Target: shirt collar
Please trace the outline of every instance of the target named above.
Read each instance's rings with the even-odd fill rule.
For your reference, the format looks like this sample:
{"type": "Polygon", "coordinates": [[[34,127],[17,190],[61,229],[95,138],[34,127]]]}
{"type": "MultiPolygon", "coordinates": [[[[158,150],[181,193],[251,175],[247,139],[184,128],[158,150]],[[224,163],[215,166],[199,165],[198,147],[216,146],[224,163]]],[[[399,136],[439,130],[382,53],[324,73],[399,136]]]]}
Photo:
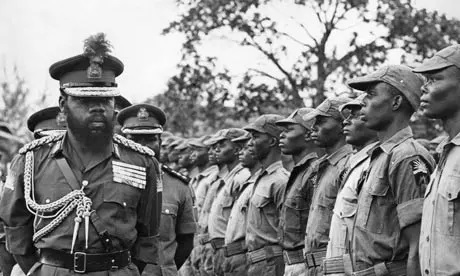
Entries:
{"type": "Polygon", "coordinates": [[[436,149],[437,152],[442,152],[445,147],[450,144],[452,144],[456,146],[460,146],[460,133],[459,133],[452,139],[450,141],[448,136],[443,140],[440,143],[436,149]]]}
{"type": "Polygon", "coordinates": [[[296,164],[295,163],[295,167],[301,166],[309,162],[310,160],[315,159],[319,156],[317,154],[316,152],[312,152],[310,153],[305,156],[296,164]]]}
{"type": "Polygon", "coordinates": [[[408,126],[395,133],[391,138],[390,138],[382,143],[379,147],[387,154],[389,154],[393,149],[393,148],[397,146],[408,139],[413,137],[412,129],[408,126]]]}
{"type": "Polygon", "coordinates": [[[370,156],[372,149],[379,145],[377,141],[366,146],[356,153],[350,158],[350,169],[355,167],[370,156]]]}
{"type": "Polygon", "coordinates": [[[271,174],[277,170],[278,169],[282,167],[283,167],[282,162],[283,161],[279,160],[277,161],[276,161],[269,165],[264,171],[268,173],[266,174],[271,174]]]}
{"type": "MultiPolygon", "coordinates": [[[[63,138],[56,143],[55,144],[51,150],[51,156],[54,157],[62,156],[63,153],[68,153],[68,149],[65,148],[70,145],[64,145],[68,143],[67,140],[68,140],[67,133],[66,133],[63,138]]],[[[120,159],[120,154],[118,144],[112,142],[112,154],[118,159],[120,159]]]]}
{"type": "Polygon", "coordinates": [[[326,157],[330,164],[335,165],[343,158],[354,151],[351,145],[347,144],[340,148],[335,152],[326,157]]]}

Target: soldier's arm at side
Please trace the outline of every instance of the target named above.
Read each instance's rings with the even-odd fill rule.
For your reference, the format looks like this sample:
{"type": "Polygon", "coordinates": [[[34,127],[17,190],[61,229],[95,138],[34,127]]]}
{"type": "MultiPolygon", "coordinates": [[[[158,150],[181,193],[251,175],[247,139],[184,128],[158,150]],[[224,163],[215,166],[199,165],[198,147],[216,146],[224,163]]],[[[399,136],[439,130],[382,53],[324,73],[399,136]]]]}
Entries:
{"type": "Polygon", "coordinates": [[[176,264],[178,270],[186,260],[190,254],[193,248],[193,246],[194,234],[180,234],[182,235],[177,235],[176,239],[177,243],[177,249],[174,258],[176,264]]]}
{"type": "Polygon", "coordinates": [[[175,253],[174,260],[178,269],[181,267],[190,254],[193,248],[193,244],[194,234],[197,229],[193,206],[194,205],[192,192],[190,188],[186,186],[184,186],[182,197],[183,199],[182,203],[179,207],[177,218],[176,227],[176,233],[177,249],[175,253]]]}
{"type": "Polygon", "coordinates": [[[157,183],[159,175],[158,161],[152,159],[152,163],[147,168],[147,181],[145,189],[142,193],[141,199],[137,209],[138,218],[137,225],[138,236],[136,242],[132,251],[133,255],[133,261],[138,267],[141,273],[146,264],[158,264],[159,260],[158,254],[159,242],[159,226],[158,224],[159,220],[157,216],[158,212],[157,193],[157,183]]]}
{"type": "Polygon", "coordinates": [[[38,261],[38,257],[36,253],[36,249],[33,244],[33,215],[27,209],[24,197],[24,155],[18,155],[12,160],[10,173],[7,178],[0,203],[0,217],[5,225],[5,232],[7,249],[14,257],[23,271],[28,272],[31,267],[38,261]]]}
{"type": "Polygon", "coordinates": [[[426,184],[430,172],[426,172],[424,176],[422,172],[417,171],[414,167],[414,162],[423,162],[417,157],[412,158],[408,158],[402,161],[395,170],[392,178],[394,187],[397,206],[398,219],[402,233],[401,234],[402,238],[406,240],[409,245],[409,253],[407,265],[407,275],[420,275],[419,256],[419,247],[420,228],[423,200],[423,194],[426,184]]]}

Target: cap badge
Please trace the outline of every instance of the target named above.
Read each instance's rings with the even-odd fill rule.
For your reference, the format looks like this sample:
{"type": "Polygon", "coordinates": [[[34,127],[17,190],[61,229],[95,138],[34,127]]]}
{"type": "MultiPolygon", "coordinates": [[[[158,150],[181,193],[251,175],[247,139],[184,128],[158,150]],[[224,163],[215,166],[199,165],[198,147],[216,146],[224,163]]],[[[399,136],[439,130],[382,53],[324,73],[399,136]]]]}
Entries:
{"type": "Polygon", "coordinates": [[[87,69],[87,77],[90,79],[100,79],[102,76],[102,67],[99,65],[101,64],[94,61],[96,59],[93,59],[90,64],[90,65],[87,69]]]}
{"type": "Polygon", "coordinates": [[[148,120],[149,114],[146,109],[147,108],[141,107],[143,108],[140,108],[137,114],[137,118],[141,121],[143,121],[148,120]]]}
{"type": "Polygon", "coordinates": [[[110,48],[112,47],[110,43],[106,38],[104,33],[98,33],[98,34],[91,36],[84,41],[84,51],[83,55],[89,59],[90,65],[87,69],[87,77],[90,79],[96,79],[102,77],[102,63],[104,62],[104,58],[107,57],[111,50],[110,48]]]}
{"type": "Polygon", "coordinates": [[[66,125],[66,116],[63,112],[59,112],[56,118],[56,122],[58,126],[65,127],[66,125]]]}

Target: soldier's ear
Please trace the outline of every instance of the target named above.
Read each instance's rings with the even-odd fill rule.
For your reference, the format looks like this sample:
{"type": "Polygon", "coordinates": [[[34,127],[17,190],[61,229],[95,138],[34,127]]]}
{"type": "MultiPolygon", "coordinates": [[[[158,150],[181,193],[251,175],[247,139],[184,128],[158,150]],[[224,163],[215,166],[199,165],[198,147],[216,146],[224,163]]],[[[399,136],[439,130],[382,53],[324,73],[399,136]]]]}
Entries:
{"type": "Polygon", "coordinates": [[[65,113],[65,109],[64,107],[66,103],[67,99],[67,97],[62,95],[60,95],[59,98],[58,103],[59,101],[59,107],[61,112],[64,113],[65,113]]]}

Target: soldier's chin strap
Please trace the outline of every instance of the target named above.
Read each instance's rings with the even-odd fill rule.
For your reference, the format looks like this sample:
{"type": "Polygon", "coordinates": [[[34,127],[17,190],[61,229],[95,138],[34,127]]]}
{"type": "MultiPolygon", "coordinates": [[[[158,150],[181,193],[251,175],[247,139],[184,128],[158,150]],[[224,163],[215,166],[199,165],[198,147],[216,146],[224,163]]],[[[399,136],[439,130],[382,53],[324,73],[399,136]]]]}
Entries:
{"type": "MultiPolygon", "coordinates": [[[[88,218],[98,234],[101,241],[106,251],[109,252],[113,251],[113,245],[112,240],[108,232],[105,228],[100,218],[97,214],[95,210],[91,210],[89,214],[88,213],[88,218]]],[[[69,185],[75,190],[83,189],[87,185],[80,186],[76,177],[65,158],[61,156],[61,158],[56,159],[57,164],[64,176],[69,185]]]]}

